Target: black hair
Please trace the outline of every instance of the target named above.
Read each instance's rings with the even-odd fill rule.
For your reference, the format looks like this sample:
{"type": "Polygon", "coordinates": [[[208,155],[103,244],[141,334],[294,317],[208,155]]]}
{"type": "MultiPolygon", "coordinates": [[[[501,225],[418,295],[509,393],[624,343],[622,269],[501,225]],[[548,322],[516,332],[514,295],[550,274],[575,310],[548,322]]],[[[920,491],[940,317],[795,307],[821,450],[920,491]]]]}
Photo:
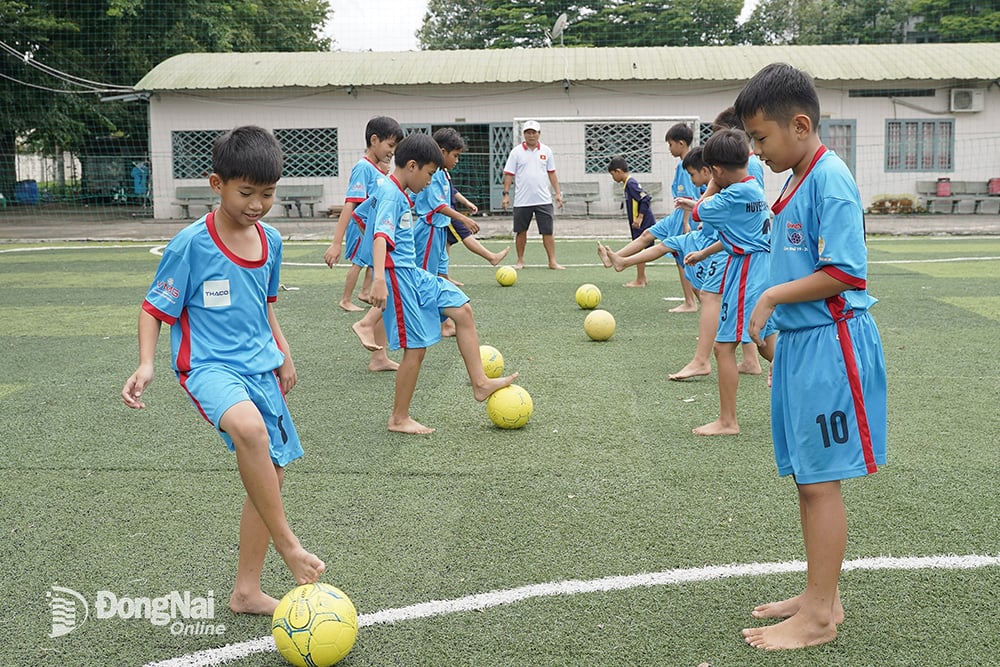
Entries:
{"type": "Polygon", "coordinates": [[[214,143],[212,154],[212,170],[225,182],[235,178],[242,178],[256,185],[268,185],[276,183],[281,177],[283,166],[283,152],[281,146],[271,132],[257,126],[241,126],[224,133],[217,137],[214,143]]]}
{"type": "Polygon", "coordinates": [[[411,161],[415,161],[418,167],[422,168],[429,163],[434,163],[439,169],[443,164],[443,157],[439,146],[430,135],[418,132],[414,132],[406,137],[397,145],[394,156],[395,164],[399,167],[404,167],[411,161]]]}
{"type": "Polygon", "coordinates": [[[785,63],[772,63],[762,69],[750,79],[739,94],[735,102],[735,111],[743,119],[751,117],[760,112],[767,118],[783,124],[789,122],[796,114],[804,113],[811,119],[814,131],[818,131],[820,119],[820,107],[818,94],[811,76],[805,72],[785,63]]]}
{"type": "Polygon", "coordinates": [[[616,170],[620,170],[624,172],[628,172],[629,168],[627,160],[621,156],[615,156],[610,159],[607,169],[609,173],[616,170]]]}
{"type": "Polygon", "coordinates": [[[712,131],[717,132],[723,129],[734,129],[745,130],[741,117],[736,112],[734,106],[731,106],[718,113],[712,123],[712,131]]]}
{"type": "Polygon", "coordinates": [[[691,148],[682,160],[682,166],[685,170],[692,171],[699,171],[705,167],[706,165],[703,158],[703,146],[698,146],[691,148]]]}
{"type": "Polygon", "coordinates": [[[686,143],[689,147],[693,140],[694,135],[691,126],[685,123],[677,123],[669,128],[665,136],[665,140],[669,141],[671,140],[686,143]]]}
{"type": "Polygon", "coordinates": [[[394,137],[398,143],[403,139],[403,130],[396,120],[387,116],[378,116],[369,120],[366,126],[365,133],[365,142],[366,146],[370,146],[371,138],[374,134],[380,141],[384,141],[394,137]]]}
{"type": "Polygon", "coordinates": [[[718,166],[726,169],[745,168],[748,162],[750,151],[749,139],[743,130],[725,129],[714,134],[703,144],[702,157],[704,163],[710,166],[718,166]]]}
{"type": "Polygon", "coordinates": [[[449,127],[439,129],[433,133],[433,138],[440,148],[446,152],[451,152],[456,150],[463,151],[467,148],[464,140],[460,133],[454,128],[449,127]]]}

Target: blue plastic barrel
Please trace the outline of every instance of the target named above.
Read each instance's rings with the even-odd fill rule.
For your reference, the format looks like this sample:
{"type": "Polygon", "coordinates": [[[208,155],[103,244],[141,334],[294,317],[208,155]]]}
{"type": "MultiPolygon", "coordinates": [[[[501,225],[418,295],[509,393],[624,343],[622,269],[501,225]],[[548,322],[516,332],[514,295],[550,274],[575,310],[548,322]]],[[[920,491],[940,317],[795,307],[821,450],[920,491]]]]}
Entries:
{"type": "Polygon", "coordinates": [[[20,204],[34,205],[38,204],[39,196],[37,181],[33,180],[24,180],[16,182],[14,192],[16,202],[20,204]]]}

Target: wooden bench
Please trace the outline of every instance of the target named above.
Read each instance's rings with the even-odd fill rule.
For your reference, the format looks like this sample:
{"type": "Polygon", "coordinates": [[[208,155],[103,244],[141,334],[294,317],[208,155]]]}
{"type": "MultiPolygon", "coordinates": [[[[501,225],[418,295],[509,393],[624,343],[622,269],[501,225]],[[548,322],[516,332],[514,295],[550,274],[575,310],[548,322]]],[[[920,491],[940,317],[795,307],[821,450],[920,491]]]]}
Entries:
{"type": "Polygon", "coordinates": [[[323,194],[323,184],[317,185],[279,185],[276,192],[277,203],[285,208],[285,216],[290,218],[293,205],[297,209],[299,217],[303,217],[302,207],[306,204],[309,208],[310,217],[314,217],[314,206],[321,201],[323,194]]]}
{"type": "Polygon", "coordinates": [[[595,181],[591,182],[564,182],[560,183],[560,189],[564,200],[564,204],[573,200],[582,200],[585,205],[585,213],[589,217],[591,204],[600,200],[600,184],[595,181]]]}
{"type": "Polygon", "coordinates": [[[916,181],[917,194],[924,198],[928,212],[935,213],[958,214],[972,214],[976,213],[991,214],[1000,213],[1000,196],[990,195],[987,181],[950,181],[951,194],[946,196],[938,196],[937,191],[938,181],[916,181]]]}
{"type": "Polygon", "coordinates": [[[182,208],[184,218],[190,218],[190,206],[205,206],[210,212],[219,200],[218,195],[214,192],[210,186],[176,186],[175,193],[176,204],[182,208]]]}

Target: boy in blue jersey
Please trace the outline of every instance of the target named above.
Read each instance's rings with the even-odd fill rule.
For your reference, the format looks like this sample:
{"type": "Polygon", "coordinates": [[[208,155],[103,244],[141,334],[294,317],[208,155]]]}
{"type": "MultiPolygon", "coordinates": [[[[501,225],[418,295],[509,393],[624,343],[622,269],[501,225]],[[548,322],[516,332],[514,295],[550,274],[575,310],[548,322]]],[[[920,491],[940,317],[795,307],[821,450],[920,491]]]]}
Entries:
{"type": "Polygon", "coordinates": [[[847,523],[840,480],[874,473],[886,461],[886,375],[880,335],[868,311],[875,301],[867,292],[867,255],[861,199],[853,177],[843,161],[824,147],[818,135],[820,112],[818,95],[810,75],[778,62],[764,68],[750,80],[734,102],[760,157],[776,174],[790,168],[792,173],[775,204],[771,261],[771,286],[762,293],[750,317],[750,333],[756,340],[768,320],[780,331],[774,357],[771,408],[775,455],[780,475],[793,475],[797,486],[807,562],[807,581],[803,594],[754,608],[754,618],[784,618],[781,623],[742,630],[746,643],[767,650],[798,648],[832,642],[844,617],[838,585],[847,539],[847,523]]]}
{"type": "MultiPolygon", "coordinates": [[[[643,232],[651,227],[655,221],[651,208],[651,197],[630,173],[628,163],[624,157],[617,156],[610,159],[608,170],[614,182],[622,185],[624,192],[624,204],[629,225],[629,230],[632,240],[639,238],[643,232]]],[[[647,283],[644,262],[635,263],[637,272],[635,280],[625,283],[624,287],[645,287],[647,283]]]]}
{"type": "MultiPolygon", "coordinates": [[[[750,314],[759,295],[767,285],[769,277],[769,222],[770,212],[761,186],[747,171],[750,145],[744,132],[737,130],[720,130],[703,145],[703,161],[711,168],[713,184],[721,190],[697,202],[681,198],[678,205],[691,211],[693,221],[702,225],[703,229],[716,231],[718,240],[707,248],[690,253],[685,258],[685,264],[696,264],[710,255],[723,249],[729,254],[725,270],[719,318],[714,347],[717,365],[720,400],[719,419],[692,430],[696,435],[734,435],[739,433],[736,402],[739,377],[736,350],[740,344],[751,342],[747,326],[750,314]]],[[[775,334],[766,331],[762,336],[766,342],[759,343],[762,356],[771,359],[775,334]]]]}
{"type": "Polygon", "coordinates": [[[483,371],[475,322],[468,297],[452,282],[419,268],[415,243],[412,203],[405,190],[418,193],[430,184],[434,174],[443,161],[441,149],[430,136],[414,132],[397,146],[395,160],[396,166],[391,178],[376,191],[374,210],[370,219],[374,273],[372,289],[373,306],[385,309],[383,319],[390,349],[404,349],[403,358],[397,373],[393,406],[388,425],[390,431],[414,434],[426,434],[435,431],[411,418],[409,409],[426,349],[441,339],[441,322],[449,317],[455,322],[457,343],[477,401],[485,401],[494,391],[512,383],[517,374],[499,378],[488,378],[483,371]]]}
{"type": "Polygon", "coordinates": [[[280,493],[285,466],[303,453],[283,396],[297,384],[296,370],[273,308],[278,293],[282,246],[280,233],[260,220],[271,208],[283,161],[280,145],[268,131],[247,125],[219,136],[214,146],[210,185],[222,201],[217,209],[178,233],[164,249],[162,259],[139,315],[139,366],[123,387],[122,398],[130,408],[145,408],[142,395],[152,381],[156,346],[162,322],[170,325],[172,364],[181,384],[202,416],[213,424],[228,447],[236,453],[239,472],[247,493],[240,522],[238,568],[229,606],[236,613],[272,614],[278,601],[261,591],[261,573],[268,546],[271,541],[299,584],[314,582],[326,567],[320,559],[303,548],[287,524],[280,493]]]}
{"type": "MultiPolygon", "coordinates": [[[[679,159],[671,186],[672,195],[675,201],[682,198],[696,201],[705,190],[695,186],[683,164],[683,160],[691,148],[694,136],[691,126],[686,123],[677,123],[669,128],[665,136],[669,151],[672,156],[679,159]]],[[[685,274],[682,258],[678,258],[677,264],[684,302],[668,311],[677,313],[696,312],[698,307],[693,288],[685,274]]],[[[689,210],[678,207],[673,215],[667,218],[672,226],[669,235],[674,236],[690,232],[689,210]]]]}

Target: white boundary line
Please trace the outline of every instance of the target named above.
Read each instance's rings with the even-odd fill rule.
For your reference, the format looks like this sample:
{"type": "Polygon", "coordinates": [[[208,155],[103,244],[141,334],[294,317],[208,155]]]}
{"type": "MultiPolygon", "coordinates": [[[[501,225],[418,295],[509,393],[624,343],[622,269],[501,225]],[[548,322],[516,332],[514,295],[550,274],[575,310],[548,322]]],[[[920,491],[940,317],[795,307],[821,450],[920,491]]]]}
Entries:
{"type": "MultiPolygon", "coordinates": [[[[507,605],[528,599],[625,590],[636,588],[672,585],[730,578],[803,572],[807,569],[804,560],[774,563],[757,563],[675,569],[660,572],[608,577],[590,580],[569,580],[538,584],[472,595],[455,599],[422,603],[360,615],[358,619],[359,627],[396,624],[400,622],[507,605]]],[[[855,559],[843,562],[843,571],[868,570],[971,569],[1000,566],[1000,556],[976,555],[918,557],[875,557],[855,559]]],[[[228,663],[252,655],[276,650],[271,636],[263,637],[197,652],[164,661],[147,663],[144,667],[203,667],[228,663]]]]}

